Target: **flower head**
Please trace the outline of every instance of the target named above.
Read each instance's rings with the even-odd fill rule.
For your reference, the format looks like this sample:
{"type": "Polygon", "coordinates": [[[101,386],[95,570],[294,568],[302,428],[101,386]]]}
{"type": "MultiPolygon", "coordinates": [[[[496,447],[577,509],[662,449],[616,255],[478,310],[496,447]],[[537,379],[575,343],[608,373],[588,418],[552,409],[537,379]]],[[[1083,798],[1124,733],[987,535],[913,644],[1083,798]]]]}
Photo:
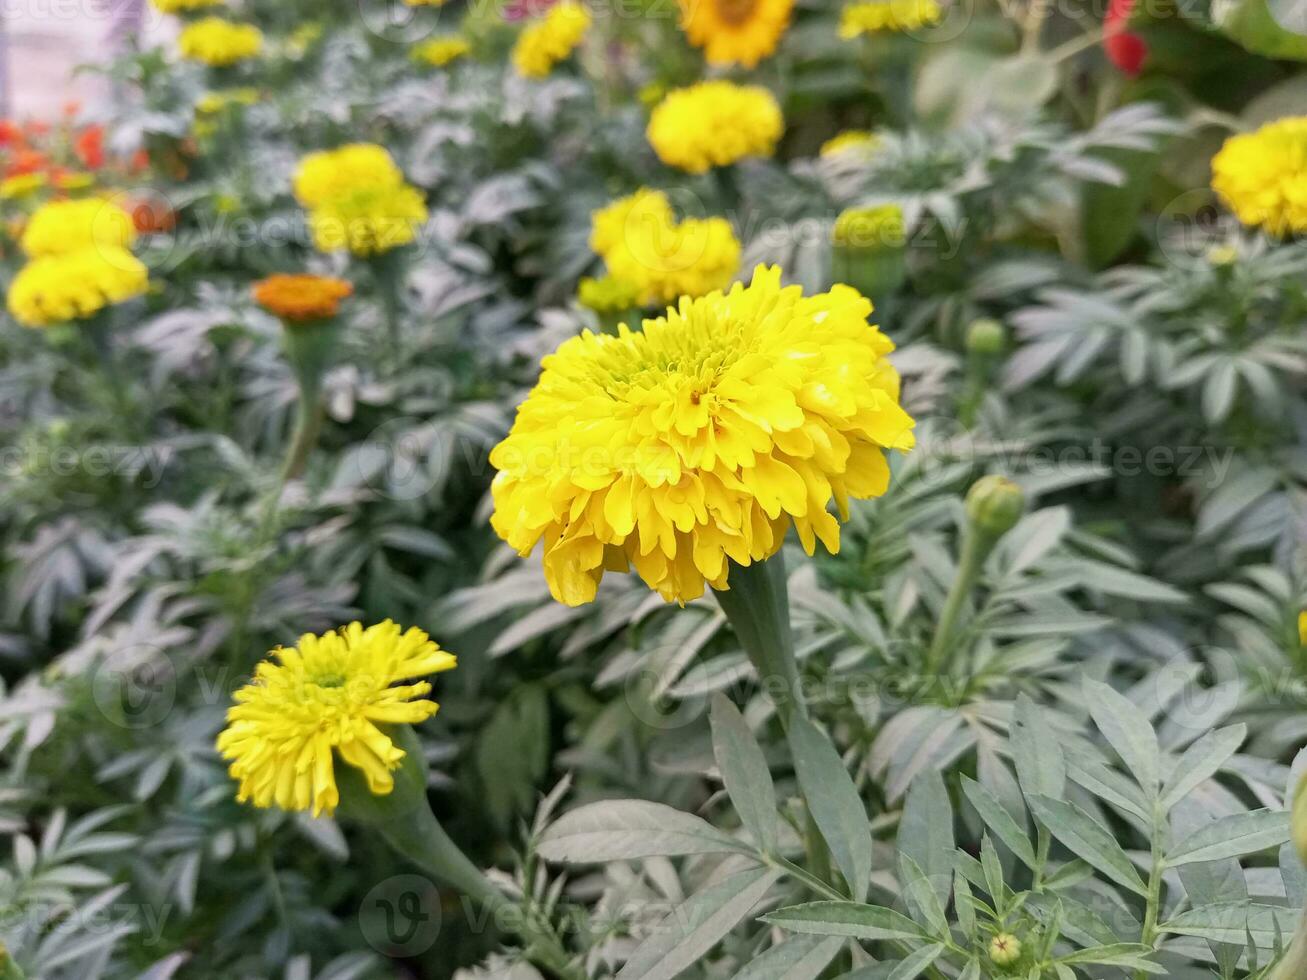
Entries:
{"type": "Polygon", "coordinates": [[[991,941],[989,949],[989,955],[991,962],[1000,967],[1006,967],[1015,963],[1020,959],[1022,951],[1021,941],[1016,936],[1006,933],[1001,933],[994,936],[991,941]]]}
{"type": "Polygon", "coordinates": [[[1141,35],[1128,29],[1136,4],[1136,0],[1110,0],[1104,20],[1104,35],[1103,46],[1108,59],[1123,73],[1130,77],[1136,77],[1141,73],[1148,54],[1148,44],[1141,35]]]}
{"type": "Polygon", "coordinates": [[[898,205],[889,204],[870,207],[847,209],[838,215],[832,230],[832,241],[838,247],[859,249],[902,248],[905,243],[905,232],[903,211],[898,205]]]}
{"type": "Polygon", "coordinates": [[[556,64],[568,58],[583,39],[592,21],[591,15],[584,5],[573,0],[563,0],[527,26],[517,40],[511,55],[514,66],[519,74],[528,78],[546,77],[556,64]]]}
{"type": "Polygon", "coordinates": [[[253,297],[259,305],[285,321],[301,323],[333,317],[338,311],[340,302],[352,294],[353,286],[344,280],[308,274],[275,274],[256,282],[253,287],[253,297]]]}
{"type": "Polygon", "coordinates": [[[856,2],[845,7],[841,14],[839,32],[840,38],[851,39],[863,34],[912,31],[938,23],[943,15],[937,0],[869,0],[869,2],[856,2]]]}
{"type": "Polygon", "coordinates": [[[453,36],[432,38],[415,47],[412,52],[412,57],[416,60],[435,67],[442,67],[469,55],[472,45],[465,39],[453,36]]]}
{"type": "Polygon", "coordinates": [[[315,245],[321,252],[347,251],[360,256],[370,256],[380,254],[414,241],[421,226],[427,221],[428,211],[421,194],[414,188],[406,184],[359,189],[334,197],[309,211],[308,221],[315,245]]]}
{"type": "Polygon", "coordinates": [[[256,104],[261,96],[260,91],[253,87],[238,87],[207,92],[198,100],[195,107],[197,113],[208,115],[217,114],[232,106],[248,106],[256,104]]]}
{"type": "Polygon", "coordinates": [[[319,206],[338,196],[364,188],[381,187],[396,187],[404,184],[404,176],[385,147],[370,143],[354,143],[330,150],[311,153],[302,158],[293,177],[293,191],[299,203],[307,208],[319,206]]]}
{"type": "Polygon", "coordinates": [[[881,143],[881,137],[874,132],[861,130],[845,130],[823,143],[819,151],[822,158],[829,158],[840,155],[856,153],[862,155],[869,155],[881,143]]]}
{"type": "Polygon", "coordinates": [[[17,321],[28,327],[43,327],[89,317],[108,306],[126,301],[144,293],[148,285],[148,272],[145,266],[126,249],[112,245],[99,245],[33,259],[20,269],[10,285],[7,297],[7,308],[17,321]]]}
{"type": "Polygon", "coordinates": [[[1255,132],[1230,137],[1212,160],[1212,187],[1243,224],[1261,227],[1270,234],[1280,236],[1307,231],[1307,115],[1281,119],[1263,126],[1255,132]]]}
{"type": "Polygon", "coordinates": [[[652,112],[647,131],[648,140],[663,163],[691,173],[702,173],[714,166],[724,166],[750,156],[771,156],[782,133],[784,124],[780,107],[770,92],[760,86],[741,86],[725,80],[714,80],[671,91],[652,112]]]}
{"type": "Polygon", "coordinates": [[[389,620],[365,629],[358,621],[320,636],[305,633],[294,648],[278,648],[255,669],[254,681],[234,693],[236,704],[227,711],[227,726],[217,739],[218,752],[230,762],[230,775],[239,782],[238,800],[263,807],[331,814],[339,802],[333,751],[364,774],[373,795],[388,795],[394,788],[393,773],[405,755],[386,733],[385,725],[422,722],[437,711],[437,704],[424,698],[431,690],[430,682],[398,683],[456,667],[456,660],[416,627],[405,631],[389,620]]]}
{"type": "Polygon", "coordinates": [[[591,601],[604,571],[633,569],[667,600],[685,601],[702,595],[706,582],[719,590],[728,587],[730,561],[744,566],[775,554],[792,523],[810,554],[819,538],[831,552],[839,548],[839,521],[826,510],[832,499],[846,517],[848,499],[880,495],[889,483],[886,449],[913,446],[913,421],[898,404],[899,377],[886,357],[894,345],[867,321],[872,304],[848,286],[806,298],[799,287],[781,287],[779,268],[758,267],[750,285],[689,299],[634,332],[622,325],[617,336],[582,333],[545,358],[539,382],[521,406],[509,435],[491,453],[494,530],[524,557],[543,541],[544,572],[554,597],[572,606],[591,601]]]}
{"type": "Polygon", "coordinates": [[[49,179],[46,173],[38,171],[5,178],[0,183],[0,199],[19,199],[27,197],[49,185],[49,179]]]}
{"type": "Polygon", "coordinates": [[[749,68],[755,67],[761,59],[773,53],[789,26],[794,0],[680,0],[682,26],[690,42],[704,50],[706,60],[713,65],[739,64],[749,68]]]}
{"type": "Polygon", "coordinates": [[[92,198],[53,201],[43,205],[34,212],[27,223],[21,241],[22,250],[31,257],[49,256],[98,247],[125,249],[135,241],[136,233],[131,215],[115,203],[104,199],[92,198]]]}
{"type": "Polygon", "coordinates": [[[207,17],[184,27],[178,39],[179,50],[184,58],[201,62],[212,67],[226,67],[255,56],[262,50],[263,36],[260,30],[253,25],[233,23],[218,17],[207,17]]]}
{"type": "Polygon", "coordinates": [[[632,283],[609,276],[598,279],[587,277],[581,279],[578,288],[577,301],[584,307],[598,314],[623,313],[636,307],[639,302],[639,289],[632,283]]]}

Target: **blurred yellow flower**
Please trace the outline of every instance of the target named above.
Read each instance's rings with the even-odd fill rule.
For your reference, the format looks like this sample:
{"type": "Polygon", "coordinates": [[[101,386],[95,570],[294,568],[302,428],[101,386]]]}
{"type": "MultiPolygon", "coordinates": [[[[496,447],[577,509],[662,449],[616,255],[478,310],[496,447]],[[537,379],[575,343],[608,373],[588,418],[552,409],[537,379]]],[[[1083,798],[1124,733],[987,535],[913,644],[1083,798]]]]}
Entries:
{"type": "Polygon", "coordinates": [[[514,46],[511,57],[515,68],[520,75],[529,78],[546,77],[556,64],[566,59],[581,42],[590,26],[592,18],[586,7],[574,0],[563,0],[549,9],[544,15],[531,22],[523,31],[514,46]]]}
{"type": "Polygon", "coordinates": [[[1236,135],[1228,139],[1212,161],[1212,187],[1243,225],[1262,227],[1269,234],[1280,236],[1307,232],[1307,115],[1281,119],[1263,126],[1253,133],[1236,135]]]}
{"type": "Polygon", "coordinates": [[[406,184],[395,186],[381,186],[362,188],[333,197],[309,211],[308,221],[315,245],[322,252],[346,250],[363,257],[377,255],[414,241],[421,226],[427,221],[428,211],[422,196],[416,189],[406,184]]]}
{"type": "Polygon", "coordinates": [[[386,732],[385,726],[421,722],[435,713],[439,705],[424,698],[432,690],[430,682],[399,683],[454,668],[457,660],[416,627],[404,631],[390,620],[364,629],[358,621],[324,635],[303,634],[294,648],[277,648],[255,669],[254,680],[234,693],[236,704],[227,711],[227,726],[217,739],[217,751],[230,762],[229,773],[239,783],[238,800],[258,807],[332,814],[339,802],[334,753],[345,763],[362,771],[373,794],[386,796],[395,788],[392,774],[405,755],[386,732]]]}
{"type": "Polygon", "coordinates": [[[1299,612],[1298,621],[1298,635],[1301,646],[1307,649],[1307,610],[1299,612]]]}
{"type": "Polygon", "coordinates": [[[666,164],[691,173],[702,173],[714,166],[724,166],[750,156],[771,156],[783,131],[783,118],[777,101],[767,89],[757,86],[741,86],[725,80],[715,80],[672,91],[652,112],[647,131],[648,138],[659,158],[666,164]]]}
{"type": "Polygon", "coordinates": [[[131,215],[116,203],[100,198],[90,198],[52,201],[41,206],[29,218],[20,243],[27,256],[37,257],[61,254],[93,247],[113,247],[125,249],[136,240],[136,232],[131,215]]]}
{"type": "Polygon", "coordinates": [[[36,258],[26,264],[13,279],[7,295],[7,308],[17,321],[27,327],[43,327],[89,317],[110,305],[120,303],[143,294],[149,285],[147,268],[125,248],[112,245],[98,245],[36,258]]]}
{"type": "Polygon", "coordinates": [[[261,31],[253,25],[233,23],[218,17],[208,17],[188,25],[182,31],[178,39],[179,50],[184,58],[201,62],[212,67],[226,67],[255,56],[262,50],[263,38],[261,31]]]}
{"type": "Polygon", "coordinates": [[[53,179],[54,186],[62,190],[82,190],[93,186],[95,182],[94,176],[88,173],[71,171],[64,171],[55,175],[53,179]]]}
{"type": "Polygon", "coordinates": [[[598,279],[585,277],[579,281],[577,300],[580,305],[599,314],[623,313],[636,307],[639,302],[639,291],[637,285],[609,276],[598,279]]]}
{"type": "Polygon", "coordinates": [[[221,6],[227,1],[225,0],[150,0],[151,4],[161,12],[171,14],[187,12],[221,6]]]}
{"type": "Polygon", "coordinates": [[[857,2],[845,7],[840,15],[839,36],[845,39],[851,39],[863,34],[910,31],[938,23],[942,17],[941,6],[934,0],[870,0],[870,2],[857,2]]]}
{"type": "Polygon", "coordinates": [[[749,68],[755,67],[761,59],[773,53],[789,26],[794,0],[679,0],[682,26],[690,42],[704,50],[706,60],[713,65],[739,64],[749,68]]]}
{"type": "Polygon", "coordinates": [[[775,554],[792,523],[810,554],[819,538],[830,552],[839,548],[839,521],[826,509],[833,500],[844,517],[849,499],[880,495],[889,486],[887,448],[911,449],[913,421],[899,405],[899,376],[886,357],[894,345],[867,321],[872,304],[848,286],[806,298],[799,287],[781,287],[779,268],[758,267],[750,285],[686,300],[634,333],[623,324],[615,337],[584,332],[544,359],[539,382],[519,408],[512,431],[492,452],[493,529],[524,557],[543,541],[544,573],[554,598],[573,606],[593,600],[604,571],[633,569],[668,601],[687,601],[702,595],[705,587],[728,588],[729,560],[745,566],[775,554]]]}
{"type": "Polygon", "coordinates": [[[6,178],[0,184],[0,199],[14,199],[26,197],[47,186],[49,182],[46,173],[39,171],[17,175],[6,178]]]}
{"type": "Polygon", "coordinates": [[[901,248],[905,243],[905,230],[903,213],[898,205],[888,204],[870,207],[847,209],[839,214],[833,226],[832,237],[833,244],[842,247],[860,249],[871,249],[882,247],[901,248]]]}
{"type": "Polygon", "coordinates": [[[855,153],[862,154],[870,154],[881,143],[881,137],[874,132],[862,130],[845,130],[823,143],[819,151],[821,157],[828,158],[839,155],[855,153]]]}
{"type": "Polygon", "coordinates": [[[233,105],[248,106],[256,104],[260,99],[260,92],[257,88],[249,87],[239,87],[230,89],[218,90],[207,92],[196,102],[195,108],[197,113],[209,115],[216,114],[233,105]]]}
{"type": "Polygon", "coordinates": [[[416,60],[435,67],[442,67],[468,55],[472,49],[468,40],[458,37],[440,37],[428,40],[413,49],[412,56],[416,60]]]}
{"type": "Polygon", "coordinates": [[[293,190],[298,201],[306,208],[312,208],[342,194],[369,187],[398,187],[404,183],[404,176],[387,150],[379,145],[367,143],[354,143],[330,150],[311,153],[302,158],[293,177],[293,190]]]}

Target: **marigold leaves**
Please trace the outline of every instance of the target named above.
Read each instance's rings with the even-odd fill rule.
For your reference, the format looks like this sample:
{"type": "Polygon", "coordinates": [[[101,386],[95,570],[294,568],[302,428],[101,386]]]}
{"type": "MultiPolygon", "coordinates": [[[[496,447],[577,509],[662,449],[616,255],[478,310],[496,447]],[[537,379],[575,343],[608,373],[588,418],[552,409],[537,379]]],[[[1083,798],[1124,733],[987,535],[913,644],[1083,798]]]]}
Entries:
{"type": "Polygon", "coordinates": [[[812,816],[853,895],[860,898],[866,894],[870,882],[872,863],[872,842],[866,811],[851,778],[830,739],[806,718],[794,716],[788,735],[796,774],[812,816]]]}
{"type": "Polygon", "coordinates": [[[1019,859],[1032,870],[1037,866],[1036,856],[1028,838],[1005,807],[987,788],[964,775],[961,780],[964,794],[980,816],[986,827],[1019,859]]]}
{"type": "Polygon", "coordinates": [[[886,940],[927,940],[927,936],[918,924],[903,914],[888,908],[853,902],[819,901],[780,909],[762,917],[763,921],[796,933],[846,937],[869,941],[886,940]]]}
{"type": "Polygon", "coordinates": [[[755,958],[734,975],[733,980],[815,980],[822,973],[845,943],[842,938],[800,934],[792,936],[755,958]]]}
{"type": "Polygon", "coordinates": [[[638,800],[619,800],[591,803],[565,814],[541,836],[537,850],[547,860],[569,863],[598,863],[656,857],[751,851],[747,845],[719,830],[700,818],[660,803],[638,800]]]}
{"type": "Polygon", "coordinates": [[[1130,859],[1109,831],[1081,809],[1073,804],[1039,794],[1033,794],[1027,800],[1035,815],[1054,837],[1075,854],[1083,859],[1105,876],[1142,896],[1147,896],[1147,889],[1130,859]]]}
{"type": "Polygon", "coordinates": [[[744,826],[752,834],[760,849],[767,853],[775,849],[776,842],[777,808],[773,782],[765,756],[739,710],[721,693],[712,697],[710,716],[715,761],[728,793],[744,826]]]}
{"type": "Polygon", "coordinates": [[[1188,910],[1159,926],[1161,932],[1194,937],[1242,946],[1250,940],[1260,949],[1273,949],[1295,930],[1302,913],[1298,909],[1242,901],[1207,905],[1188,910]]]}
{"type": "Polygon", "coordinates": [[[1236,724],[1205,735],[1190,745],[1175,763],[1162,791],[1162,808],[1169,810],[1205,781],[1215,775],[1238,749],[1246,737],[1247,727],[1243,724],[1236,724]]]}
{"type": "Polygon", "coordinates": [[[1158,795],[1160,775],[1160,750],[1155,730],[1135,704],[1106,684],[1086,678],[1081,686],[1095,723],[1113,749],[1126,765],[1150,799],[1158,795]]]}
{"type": "Polygon", "coordinates": [[[1166,866],[1174,867],[1191,863],[1214,861],[1256,853],[1271,848],[1277,848],[1289,840],[1291,835],[1289,815],[1287,811],[1263,809],[1247,813],[1234,814],[1217,820],[1187,836],[1176,844],[1166,856],[1166,866]]]}

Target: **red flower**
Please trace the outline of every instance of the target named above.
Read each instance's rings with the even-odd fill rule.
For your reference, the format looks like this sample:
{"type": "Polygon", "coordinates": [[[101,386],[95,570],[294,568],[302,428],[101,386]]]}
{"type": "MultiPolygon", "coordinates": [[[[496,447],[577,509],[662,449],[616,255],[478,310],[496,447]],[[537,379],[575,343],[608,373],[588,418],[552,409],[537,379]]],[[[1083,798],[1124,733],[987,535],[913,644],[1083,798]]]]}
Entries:
{"type": "Polygon", "coordinates": [[[49,162],[45,155],[37,150],[25,149],[20,149],[14,155],[7,169],[7,176],[13,176],[22,175],[45,169],[49,166],[49,162]]]}
{"type": "Polygon", "coordinates": [[[74,144],[74,151],[85,167],[92,170],[96,170],[103,166],[105,161],[104,146],[104,131],[102,126],[95,125],[85,128],[77,137],[74,144]]]}
{"type": "Polygon", "coordinates": [[[0,120],[0,146],[17,145],[21,145],[24,141],[24,136],[20,127],[13,121],[6,119],[0,120]]]}
{"type": "Polygon", "coordinates": [[[1108,59],[1121,71],[1132,78],[1139,75],[1148,52],[1147,44],[1141,36],[1127,29],[1132,15],[1136,0],[1110,0],[1105,19],[1104,49],[1108,59]]]}

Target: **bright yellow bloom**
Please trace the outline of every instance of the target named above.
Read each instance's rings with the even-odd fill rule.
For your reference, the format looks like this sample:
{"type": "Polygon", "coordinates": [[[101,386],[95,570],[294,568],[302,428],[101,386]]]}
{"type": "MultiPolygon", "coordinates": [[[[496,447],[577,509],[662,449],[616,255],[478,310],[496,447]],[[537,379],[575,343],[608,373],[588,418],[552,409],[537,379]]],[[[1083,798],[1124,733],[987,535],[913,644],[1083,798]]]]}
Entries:
{"type": "Polygon", "coordinates": [[[261,94],[257,88],[249,87],[239,87],[230,89],[211,91],[204,94],[197,102],[195,108],[198,113],[207,115],[216,114],[233,105],[248,106],[256,104],[260,100],[261,94]]]}
{"type": "Polygon", "coordinates": [[[1301,646],[1307,649],[1307,610],[1299,612],[1298,621],[1298,635],[1301,646]]]}
{"type": "Polygon", "coordinates": [[[409,6],[427,6],[440,7],[446,4],[448,0],[403,0],[409,6]]]}
{"type": "Polygon", "coordinates": [[[703,173],[713,166],[724,166],[750,156],[771,156],[783,131],[783,120],[780,107],[770,92],[760,86],[740,86],[725,80],[715,80],[672,91],[652,112],[647,131],[648,138],[659,158],[665,163],[691,173],[703,173]]]}
{"type": "Polygon", "coordinates": [[[599,279],[587,277],[581,279],[578,288],[577,300],[582,306],[599,314],[623,313],[636,307],[639,303],[639,288],[634,284],[610,276],[599,279]]]}
{"type": "Polygon", "coordinates": [[[126,301],[144,293],[148,286],[148,272],[145,266],[127,250],[114,245],[98,245],[74,251],[34,258],[21,269],[11,283],[7,298],[8,309],[17,321],[28,327],[44,327],[89,317],[108,306],[126,301]]]}
{"type": "Polygon", "coordinates": [[[21,240],[21,247],[28,256],[35,257],[54,255],[83,250],[90,247],[113,247],[125,249],[135,241],[136,232],[131,215],[112,201],[96,198],[52,201],[39,207],[28,221],[21,240]]]}
{"type": "Polygon", "coordinates": [[[702,595],[706,582],[718,590],[728,587],[729,560],[746,566],[776,553],[791,523],[810,554],[818,538],[832,552],[839,548],[839,521],[826,509],[833,499],[845,517],[848,499],[880,495],[889,484],[886,448],[911,449],[913,421],[899,405],[899,376],[886,357],[894,345],[867,321],[872,305],[845,285],[811,297],[780,283],[780,269],[758,267],[750,284],[681,303],[635,333],[622,325],[615,337],[584,332],[544,359],[538,383],[519,409],[512,431],[492,452],[493,529],[524,557],[543,541],[543,567],[552,595],[570,606],[592,601],[604,571],[633,569],[667,600],[686,601],[702,595]]]}
{"type": "Polygon", "coordinates": [[[25,174],[21,174],[6,178],[0,184],[0,199],[14,199],[26,197],[47,186],[48,182],[47,175],[39,170],[25,174]]]}
{"type": "Polygon", "coordinates": [[[912,31],[940,22],[943,13],[936,0],[870,0],[870,2],[857,2],[845,7],[842,12],[839,28],[839,36],[844,39],[851,39],[863,34],[912,31]]]}
{"type": "Polygon", "coordinates": [[[203,63],[212,67],[226,67],[255,56],[262,50],[263,38],[261,31],[253,25],[233,23],[218,17],[208,17],[185,26],[178,38],[179,51],[183,57],[203,63]]]}
{"type": "Polygon", "coordinates": [[[1272,235],[1298,234],[1307,231],[1307,115],[1282,119],[1266,124],[1255,132],[1230,137],[1212,160],[1212,187],[1244,225],[1259,226],[1272,235]]]}
{"type": "Polygon", "coordinates": [[[387,795],[395,788],[392,774],[406,754],[394,744],[383,726],[421,722],[435,713],[438,705],[424,697],[432,690],[430,682],[395,684],[454,668],[457,660],[416,627],[403,632],[390,620],[364,629],[358,621],[324,635],[303,634],[295,648],[278,648],[255,669],[254,681],[234,693],[236,704],[227,711],[227,726],[217,739],[217,749],[230,763],[229,774],[239,782],[238,800],[263,807],[331,814],[339,802],[333,751],[364,774],[372,794],[387,795]]]}
{"type": "Polygon", "coordinates": [[[871,249],[883,247],[901,248],[905,243],[905,232],[903,212],[898,205],[889,204],[871,207],[848,209],[839,214],[833,226],[832,241],[836,246],[858,249],[871,249]]]}
{"type": "Polygon", "coordinates": [[[420,228],[427,221],[428,211],[422,196],[416,189],[406,184],[395,186],[382,186],[360,189],[333,197],[309,211],[308,221],[316,248],[324,252],[347,250],[358,256],[377,255],[414,241],[420,228]]]}
{"type": "Polygon", "coordinates": [[[152,5],[162,13],[174,14],[210,8],[223,5],[226,0],[151,0],[152,5]]]}
{"type": "Polygon", "coordinates": [[[564,0],[550,8],[548,12],[527,26],[517,40],[511,55],[514,66],[519,74],[528,78],[540,78],[548,75],[555,65],[569,57],[582,40],[590,26],[592,18],[586,7],[574,0],[564,0]]]}
{"type": "Polygon", "coordinates": [[[435,67],[442,67],[468,55],[472,49],[468,40],[458,37],[440,37],[428,40],[413,49],[412,56],[416,60],[435,67]]]}
{"type": "Polygon", "coordinates": [[[847,130],[840,133],[823,143],[820,149],[820,156],[826,158],[855,152],[861,155],[870,154],[881,143],[881,137],[874,132],[859,130],[847,130]]]}
{"type": "Polygon", "coordinates": [[[361,189],[379,187],[398,187],[404,184],[404,176],[387,150],[379,145],[367,143],[354,143],[330,150],[311,153],[302,158],[293,177],[294,194],[302,206],[310,208],[323,204],[335,197],[361,189]]]}
{"type": "Polygon", "coordinates": [[[754,68],[761,59],[773,53],[789,26],[794,0],[680,0],[682,27],[691,43],[704,49],[706,61],[715,65],[740,64],[748,68],[754,68]]]}

